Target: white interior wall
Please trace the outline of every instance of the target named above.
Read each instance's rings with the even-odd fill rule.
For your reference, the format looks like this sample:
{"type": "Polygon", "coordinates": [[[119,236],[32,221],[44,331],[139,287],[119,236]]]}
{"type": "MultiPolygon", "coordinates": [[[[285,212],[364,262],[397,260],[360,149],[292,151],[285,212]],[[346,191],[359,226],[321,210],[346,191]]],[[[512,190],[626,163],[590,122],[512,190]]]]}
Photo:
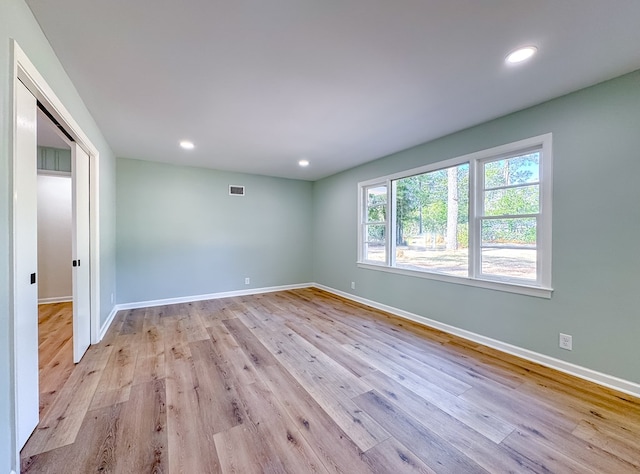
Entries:
{"type": "Polygon", "coordinates": [[[72,300],[72,197],[71,176],[42,174],[38,173],[38,180],[38,297],[40,303],[72,300]]]}

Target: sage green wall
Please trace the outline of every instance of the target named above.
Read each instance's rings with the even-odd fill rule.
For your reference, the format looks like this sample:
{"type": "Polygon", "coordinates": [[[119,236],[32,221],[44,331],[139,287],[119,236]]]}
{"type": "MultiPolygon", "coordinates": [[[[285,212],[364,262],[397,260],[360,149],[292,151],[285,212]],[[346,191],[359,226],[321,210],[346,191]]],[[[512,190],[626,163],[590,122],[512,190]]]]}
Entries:
{"type": "Polygon", "coordinates": [[[100,182],[101,274],[101,320],[105,321],[111,309],[109,294],[115,290],[115,160],[111,151],[27,6],[23,0],[1,0],[0,5],[0,473],[8,473],[14,467],[12,447],[12,418],[13,395],[10,385],[10,358],[13,348],[11,335],[12,329],[9,319],[9,272],[11,189],[10,177],[12,172],[10,167],[12,108],[11,86],[13,78],[13,69],[10,45],[11,38],[16,39],[21,47],[100,152],[100,182]]]}
{"type": "Polygon", "coordinates": [[[71,173],[71,149],[61,149],[41,146],[37,146],[37,170],[44,170],[71,173]]]}
{"type": "Polygon", "coordinates": [[[314,276],[316,282],[486,336],[634,382],[640,383],[640,252],[637,247],[640,229],[640,75],[639,71],[543,104],[384,158],[314,183],[314,276]],[[357,268],[356,263],[357,182],[538,135],[553,132],[554,171],[553,232],[553,297],[549,300],[357,268]],[[573,334],[573,352],[558,349],[558,332],[573,334]],[[356,291],[350,289],[350,281],[357,281],[356,291]]]}
{"type": "Polygon", "coordinates": [[[171,165],[119,158],[117,162],[117,260],[118,304],[300,283],[311,281],[311,212],[312,184],[308,182],[171,165]],[[229,196],[228,185],[245,185],[246,197],[229,196]],[[244,285],[244,277],[250,277],[251,285],[244,285]]]}

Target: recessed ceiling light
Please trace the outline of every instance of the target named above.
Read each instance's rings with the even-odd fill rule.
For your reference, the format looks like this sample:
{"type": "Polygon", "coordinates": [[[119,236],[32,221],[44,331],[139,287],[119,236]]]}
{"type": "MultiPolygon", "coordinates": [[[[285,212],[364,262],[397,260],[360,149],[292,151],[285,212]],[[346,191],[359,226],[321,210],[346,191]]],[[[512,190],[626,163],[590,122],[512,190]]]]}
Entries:
{"type": "Polygon", "coordinates": [[[298,164],[302,167],[307,167],[309,165],[309,161],[305,159],[301,159],[303,160],[299,160],[298,164]]]}
{"type": "Polygon", "coordinates": [[[180,142],[180,147],[182,147],[184,149],[190,150],[195,148],[195,146],[193,142],[185,140],[181,141],[180,142]]]}
{"type": "Polygon", "coordinates": [[[534,46],[527,46],[518,49],[510,53],[506,58],[506,62],[510,64],[514,64],[522,62],[530,58],[537,52],[537,48],[534,46]]]}

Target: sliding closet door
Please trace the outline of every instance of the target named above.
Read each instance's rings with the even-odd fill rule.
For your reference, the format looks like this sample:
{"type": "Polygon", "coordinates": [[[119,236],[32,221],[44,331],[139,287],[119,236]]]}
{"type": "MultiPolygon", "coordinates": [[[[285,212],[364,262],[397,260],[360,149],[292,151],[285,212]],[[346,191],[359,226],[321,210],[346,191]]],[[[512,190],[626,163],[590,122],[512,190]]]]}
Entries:
{"type": "Polygon", "coordinates": [[[91,339],[90,316],[91,307],[90,294],[90,240],[89,223],[90,219],[89,192],[89,155],[75,143],[72,143],[73,215],[73,251],[73,278],[73,333],[74,363],[79,362],[89,346],[91,339]]]}
{"type": "Polygon", "coordinates": [[[37,247],[37,138],[36,134],[37,118],[36,114],[37,106],[36,99],[21,82],[17,82],[16,101],[17,124],[15,145],[14,184],[14,292],[16,379],[18,442],[18,447],[22,448],[35,428],[39,420],[38,337],[37,247]]]}

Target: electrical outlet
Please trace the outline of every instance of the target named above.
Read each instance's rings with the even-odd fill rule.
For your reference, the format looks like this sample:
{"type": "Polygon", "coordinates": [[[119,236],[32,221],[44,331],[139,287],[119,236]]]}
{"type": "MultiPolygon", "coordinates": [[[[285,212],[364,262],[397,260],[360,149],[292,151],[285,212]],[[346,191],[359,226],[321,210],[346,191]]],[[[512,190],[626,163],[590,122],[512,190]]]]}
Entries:
{"type": "Polygon", "coordinates": [[[356,286],[356,283],[352,281],[351,284],[351,289],[355,290],[356,286]]]}
{"type": "Polygon", "coordinates": [[[571,351],[572,349],[572,337],[573,336],[561,333],[559,335],[559,347],[563,349],[571,351]]]}
{"type": "Polygon", "coordinates": [[[245,285],[249,285],[250,283],[250,279],[251,278],[247,277],[245,279],[245,285]]]}

